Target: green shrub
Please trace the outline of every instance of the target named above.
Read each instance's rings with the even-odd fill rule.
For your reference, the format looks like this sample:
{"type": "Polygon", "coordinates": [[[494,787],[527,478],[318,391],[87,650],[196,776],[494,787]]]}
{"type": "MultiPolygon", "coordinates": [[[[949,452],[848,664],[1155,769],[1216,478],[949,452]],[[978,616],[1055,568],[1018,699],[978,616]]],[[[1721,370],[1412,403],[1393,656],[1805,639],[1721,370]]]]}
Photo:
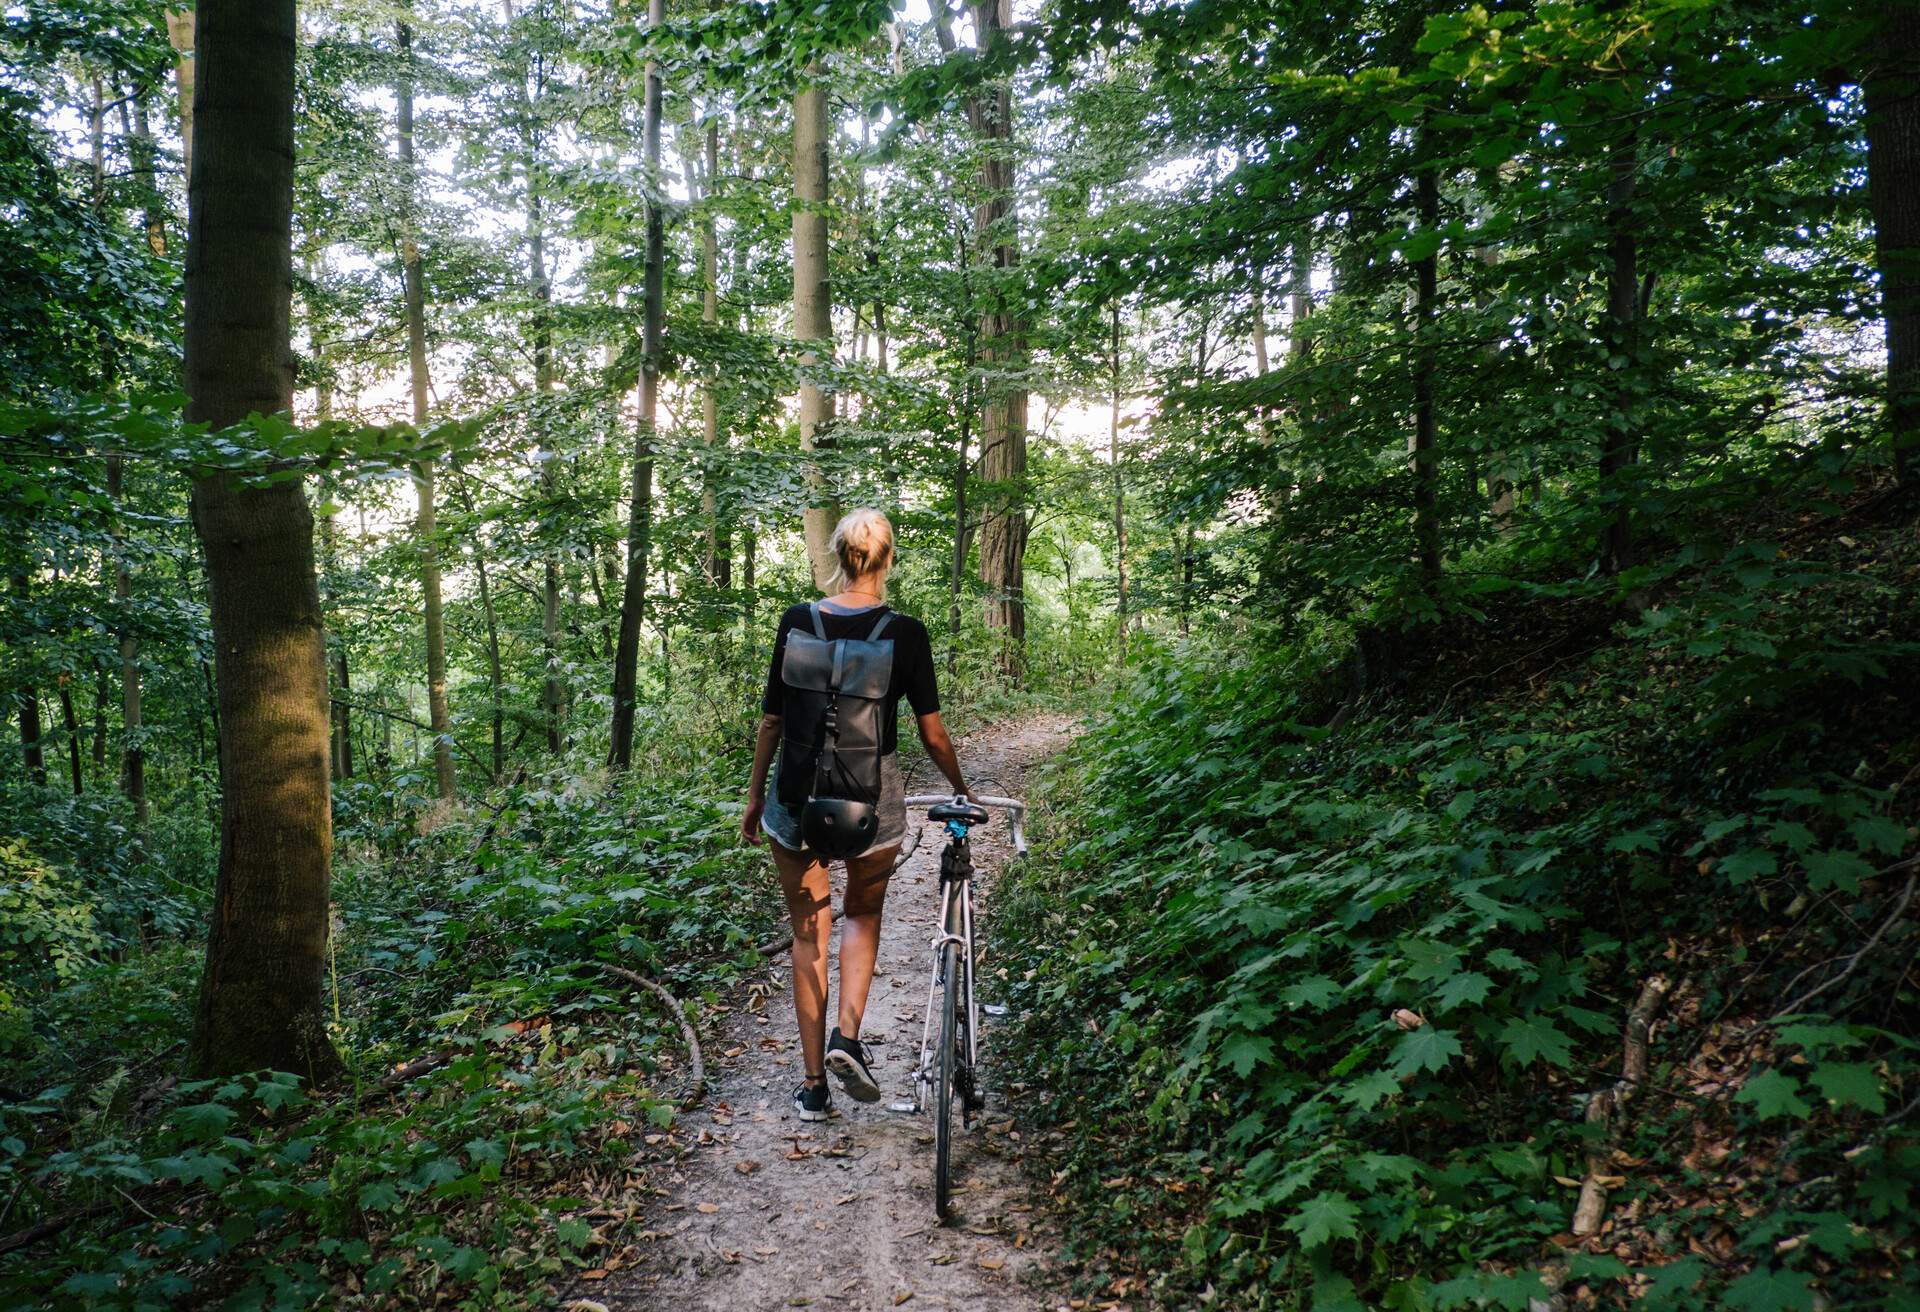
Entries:
{"type": "Polygon", "coordinates": [[[94,925],[94,908],[75,882],[57,875],[19,840],[0,838],[0,1051],[18,1047],[31,1021],[31,994],[36,990],[69,982],[89,963],[102,944],[94,925]]]}

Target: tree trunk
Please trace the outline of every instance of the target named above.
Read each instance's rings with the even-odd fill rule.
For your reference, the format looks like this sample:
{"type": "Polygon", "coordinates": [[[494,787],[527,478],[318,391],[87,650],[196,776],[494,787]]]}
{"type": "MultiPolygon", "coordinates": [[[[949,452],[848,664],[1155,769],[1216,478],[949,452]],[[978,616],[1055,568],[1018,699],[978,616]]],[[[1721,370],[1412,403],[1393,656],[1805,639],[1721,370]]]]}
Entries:
{"type": "Polygon", "coordinates": [[[1269,366],[1265,308],[1264,271],[1256,267],[1253,272],[1251,315],[1251,332],[1256,376],[1263,375],[1268,372],[1269,366]]]}
{"type": "Polygon", "coordinates": [[[1311,229],[1304,227],[1292,246],[1288,304],[1289,324],[1289,360],[1297,365],[1307,355],[1310,343],[1307,328],[1307,321],[1312,311],[1311,273],[1312,257],[1311,229]]]}
{"type": "Polygon", "coordinates": [[[174,69],[179,108],[183,174],[191,186],[195,124],[196,28],[195,10],[189,8],[166,11],[165,21],[169,42],[176,56],[174,69]]]}
{"type": "Polygon", "coordinates": [[[1633,463],[1636,434],[1633,382],[1639,370],[1637,321],[1639,293],[1637,227],[1632,208],[1637,182],[1638,142],[1630,127],[1612,151],[1606,213],[1609,263],[1607,285],[1607,352],[1612,402],[1599,463],[1601,493],[1615,501],[1600,542],[1602,569],[1613,576],[1631,565],[1632,543],[1627,492],[1622,476],[1633,463]]]}
{"type": "MultiPolygon", "coordinates": [[[[550,304],[552,293],[546,266],[543,199],[540,187],[538,150],[530,147],[527,164],[528,192],[529,271],[537,304],[533,343],[536,391],[544,398],[554,390],[550,304]]],[[[563,750],[566,691],[561,673],[559,642],[562,625],[560,563],[550,548],[543,561],[542,597],[543,707],[548,752],[557,756],[563,750]]],[[[557,464],[550,452],[541,464],[541,484],[550,504],[558,499],[557,464]]],[[[496,679],[494,687],[496,722],[500,689],[496,679]]],[[[536,84],[544,83],[544,68],[536,70],[536,84]]],[[[490,648],[490,660],[497,660],[497,643],[490,648]]],[[[543,427],[547,416],[544,408],[537,412],[543,427]]],[[[497,778],[503,766],[496,761],[493,772],[497,778]]]]}
{"type": "MultiPolygon", "coordinates": [[[[329,928],[330,821],[327,686],[310,512],[299,480],[249,488],[217,472],[195,480],[192,515],[205,552],[223,755],[222,842],[207,952],[188,1064],[201,1077],[268,1068],[330,1080],[341,1068],[324,1030],[322,995],[329,928]]],[[[292,400],[290,333],[295,27],[294,0],[199,0],[195,103],[199,138],[191,180],[185,287],[185,418],[219,429],[249,416],[290,413],[292,400]]]]}
{"type": "Polygon", "coordinates": [[[1116,612],[1118,643],[1123,658],[1128,644],[1129,606],[1124,481],[1119,439],[1122,395],[1121,321],[1119,304],[1115,302],[1111,307],[1111,346],[1110,355],[1111,375],[1109,453],[1112,474],[1117,598],[1116,612]]]}
{"type": "Polygon", "coordinates": [[[58,698],[62,714],[63,726],[67,739],[72,793],[75,797],[84,795],[83,755],[80,740],[80,730],[68,680],[63,675],[58,685],[58,698]]]}
{"type": "MultiPolygon", "coordinates": [[[[975,213],[975,228],[995,275],[981,322],[981,363],[990,382],[983,400],[981,423],[981,476],[989,490],[980,533],[979,567],[985,590],[986,623],[1002,633],[1001,664],[1005,674],[1017,678],[1023,669],[1025,628],[1024,559],[1028,530],[1026,492],[1028,393],[1024,383],[995,377],[996,373],[1020,369],[1025,363],[1024,328],[1008,284],[1019,259],[1014,203],[1012,87],[1004,82],[988,89],[973,102],[976,132],[986,146],[980,176],[982,196],[975,213]]],[[[1011,20],[1011,0],[985,0],[972,6],[978,48],[983,54],[993,47],[1011,20]]]]}
{"type": "Polygon", "coordinates": [[[95,692],[91,752],[94,772],[97,778],[104,777],[107,757],[107,710],[109,677],[106,662],[98,662],[95,668],[95,692]]]}
{"type": "MultiPolygon", "coordinates": [[[[452,748],[442,586],[436,514],[436,473],[430,460],[414,465],[417,500],[416,535],[420,553],[426,650],[429,723],[432,731],[437,794],[444,802],[454,798],[457,780],[452,748]]],[[[399,160],[403,177],[402,252],[412,410],[415,427],[424,430],[428,420],[430,383],[426,348],[424,279],[414,214],[417,198],[414,139],[412,33],[405,21],[396,25],[400,72],[396,87],[399,160]]]]}
{"type": "MultiPolygon", "coordinates": [[[[662,77],[656,60],[646,63],[643,131],[648,198],[643,295],[643,347],[639,413],[636,424],[625,577],[614,673],[610,764],[623,771],[632,765],[639,640],[646,599],[648,557],[651,537],[653,460],[664,306],[664,212],[656,199],[663,189],[660,171],[662,77]]],[[[664,0],[649,0],[649,28],[657,29],[664,24],[664,0]]]]}
{"type": "MultiPolygon", "coordinates": [[[[792,251],[794,286],[793,335],[804,343],[798,360],[803,369],[831,362],[833,329],[828,263],[828,122],[823,70],[816,64],[806,69],[805,83],[794,99],[793,162],[795,201],[792,222],[792,251]]],[[[824,477],[815,468],[809,472],[809,504],[803,514],[803,535],[816,588],[829,590],[838,568],[829,542],[840,508],[828,493],[824,477]]],[[[799,433],[802,450],[811,452],[830,443],[819,431],[833,419],[830,396],[813,379],[802,378],[799,389],[799,433]]]]}
{"type": "MultiPolygon", "coordinates": [[[[710,587],[725,588],[730,586],[731,541],[721,521],[717,495],[715,466],[721,446],[719,427],[719,378],[717,369],[704,380],[702,402],[703,436],[709,463],[703,481],[701,500],[705,539],[705,575],[710,587]]],[[[705,144],[705,198],[708,203],[702,222],[702,322],[718,324],[718,247],[716,218],[712,205],[717,189],[719,146],[719,123],[717,115],[708,121],[705,144]]]]}
{"type": "Polygon", "coordinates": [[[1871,66],[1864,78],[1869,191],[1887,348],[1887,417],[1896,471],[1904,482],[1913,476],[1914,450],[1920,447],[1920,0],[1887,0],[1879,7],[1878,34],[1871,46],[1871,66]]]}
{"type": "MultiPolygon", "coordinates": [[[[1431,591],[1441,575],[1441,548],[1437,501],[1438,465],[1434,387],[1434,352],[1433,329],[1437,303],[1438,251],[1415,263],[1416,293],[1412,348],[1413,358],[1412,379],[1414,423],[1410,454],[1414,483],[1413,495],[1416,553],[1423,586],[1431,591]]],[[[1438,181],[1434,166],[1422,160],[1416,179],[1416,202],[1421,230],[1430,233],[1438,229],[1438,181]]],[[[1427,145],[1430,129],[1420,131],[1422,145],[1427,145]]]]}
{"type": "Polygon", "coordinates": [[[143,690],[137,637],[134,631],[131,596],[132,584],[118,522],[123,496],[123,459],[114,455],[106,461],[107,493],[114,508],[111,547],[113,558],[113,584],[121,674],[123,739],[120,787],[131,806],[136,830],[144,830],[150,817],[145,785],[143,731],[143,690]]]}

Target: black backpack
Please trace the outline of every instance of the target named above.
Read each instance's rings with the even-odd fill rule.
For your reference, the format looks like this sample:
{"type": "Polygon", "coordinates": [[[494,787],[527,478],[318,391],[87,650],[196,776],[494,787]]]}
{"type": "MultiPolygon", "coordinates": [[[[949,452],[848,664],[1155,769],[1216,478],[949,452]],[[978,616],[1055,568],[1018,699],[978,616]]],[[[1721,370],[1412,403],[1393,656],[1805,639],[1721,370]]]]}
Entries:
{"type": "Polygon", "coordinates": [[[865,638],[827,639],[818,602],[808,606],[814,632],[808,634],[796,628],[788,632],[781,670],[784,693],[782,747],[775,793],[788,809],[798,808],[805,845],[822,855],[839,858],[856,855],[870,847],[877,829],[884,719],[894,660],[894,643],[881,638],[894,613],[883,612],[865,638]]]}

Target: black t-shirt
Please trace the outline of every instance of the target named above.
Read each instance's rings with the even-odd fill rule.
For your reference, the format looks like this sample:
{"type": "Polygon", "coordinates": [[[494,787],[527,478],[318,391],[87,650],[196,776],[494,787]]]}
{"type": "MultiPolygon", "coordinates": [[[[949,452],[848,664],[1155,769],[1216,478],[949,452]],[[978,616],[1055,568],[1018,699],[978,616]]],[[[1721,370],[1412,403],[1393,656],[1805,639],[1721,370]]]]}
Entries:
{"type": "MultiPolygon", "coordinates": [[[[894,643],[894,658],[883,721],[882,753],[897,751],[897,706],[904,694],[916,715],[932,714],[940,710],[929,634],[920,621],[896,612],[880,638],[894,643]]],[[[780,676],[788,632],[798,626],[811,634],[812,624],[807,604],[797,604],[786,609],[778,626],[763,702],[763,712],[772,715],[784,714],[784,685],[780,676]]],[[[822,605],[820,612],[827,639],[865,638],[877,622],[884,607],[870,607],[856,612],[838,613],[822,605]]]]}

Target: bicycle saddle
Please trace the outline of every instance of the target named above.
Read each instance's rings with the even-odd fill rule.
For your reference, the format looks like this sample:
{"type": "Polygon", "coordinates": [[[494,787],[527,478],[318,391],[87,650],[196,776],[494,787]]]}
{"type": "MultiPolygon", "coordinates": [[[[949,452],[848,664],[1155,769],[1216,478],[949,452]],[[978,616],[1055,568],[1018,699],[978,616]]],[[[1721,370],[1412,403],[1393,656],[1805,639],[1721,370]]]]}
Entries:
{"type": "Polygon", "coordinates": [[[937,822],[957,822],[966,826],[984,823],[991,817],[985,808],[976,804],[956,801],[939,803],[928,808],[928,818],[937,822]]]}

